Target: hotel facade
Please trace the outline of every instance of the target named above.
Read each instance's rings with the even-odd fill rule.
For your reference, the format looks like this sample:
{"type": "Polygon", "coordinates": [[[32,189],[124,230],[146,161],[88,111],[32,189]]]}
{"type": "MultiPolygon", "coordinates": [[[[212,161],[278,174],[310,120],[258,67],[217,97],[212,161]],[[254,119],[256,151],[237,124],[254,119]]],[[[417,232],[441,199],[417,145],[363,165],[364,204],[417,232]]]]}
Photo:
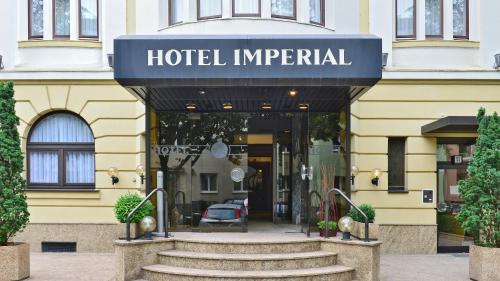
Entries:
{"type": "MultiPolygon", "coordinates": [[[[125,228],[116,220],[112,209],[119,196],[129,193],[147,194],[163,183],[169,193],[169,231],[200,231],[200,220],[208,206],[230,200],[248,200],[248,232],[255,225],[298,225],[303,232],[322,204],[308,193],[334,187],[342,190],[357,204],[370,204],[375,208],[382,253],[427,254],[445,251],[466,251],[471,239],[453,218],[461,204],[456,183],[467,176],[466,167],[474,148],[477,125],[474,117],[481,106],[489,113],[500,110],[500,56],[500,39],[498,35],[500,2],[493,0],[386,0],[382,1],[298,0],[105,0],[7,0],[2,2],[0,29],[1,81],[13,80],[25,161],[30,224],[16,239],[30,242],[32,251],[40,251],[51,242],[72,242],[80,252],[112,252],[114,238],[123,237],[125,228]],[[160,170],[165,176],[161,184],[156,180],[160,170]]],[[[335,215],[338,219],[348,207],[337,197],[335,215]]]]}

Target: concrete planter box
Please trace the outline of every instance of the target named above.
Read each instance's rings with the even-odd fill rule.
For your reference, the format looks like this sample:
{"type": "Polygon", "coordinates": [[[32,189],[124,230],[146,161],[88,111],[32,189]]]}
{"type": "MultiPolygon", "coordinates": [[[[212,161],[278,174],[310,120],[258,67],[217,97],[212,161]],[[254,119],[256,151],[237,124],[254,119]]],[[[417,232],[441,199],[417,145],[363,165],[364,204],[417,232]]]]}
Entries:
{"type": "MultiPolygon", "coordinates": [[[[354,222],[354,226],[351,235],[359,239],[364,239],[365,235],[365,224],[363,223],[358,222],[354,222]]],[[[374,223],[369,223],[369,239],[372,240],[378,240],[379,236],[379,225],[374,223]]]]}
{"type": "Polygon", "coordinates": [[[23,243],[13,243],[8,246],[0,246],[0,281],[22,280],[28,278],[30,275],[30,249],[29,244],[23,243]]]}
{"type": "Polygon", "coordinates": [[[500,263],[500,248],[490,248],[473,245],[469,246],[469,275],[470,279],[480,281],[496,280],[500,280],[500,269],[498,266],[500,263]]]}
{"type": "MultiPolygon", "coordinates": [[[[131,223],[130,226],[130,231],[131,239],[136,239],[143,235],[142,231],[140,230],[139,223],[131,223]]],[[[126,237],[126,223],[121,223],[120,226],[120,236],[117,238],[121,239],[125,239],[126,237]]]]}

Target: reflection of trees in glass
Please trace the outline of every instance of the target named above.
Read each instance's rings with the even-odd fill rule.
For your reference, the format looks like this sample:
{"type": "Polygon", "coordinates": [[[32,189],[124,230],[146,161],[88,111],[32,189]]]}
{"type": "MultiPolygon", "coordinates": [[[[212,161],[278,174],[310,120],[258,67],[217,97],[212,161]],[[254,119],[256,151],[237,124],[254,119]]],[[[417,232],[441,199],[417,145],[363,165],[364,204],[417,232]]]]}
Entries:
{"type": "Polygon", "coordinates": [[[456,36],[465,36],[467,33],[466,26],[467,8],[466,1],[468,0],[453,0],[453,34],[456,36]]]}
{"type": "Polygon", "coordinates": [[[69,35],[70,31],[70,9],[69,0],[56,0],[55,3],[55,13],[56,13],[54,17],[55,21],[55,35],[65,35],[63,36],[69,35]]]}
{"type": "Polygon", "coordinates": [[[80,21],[82,35],[93,36],[97,36],[97,0],[81,0],[80,21]]]}
{"type": "Polygon", "coordinates": [[[273,15],[289,16],[293,16],[294,14],[294,0],[273,0],[271,4],[272,12],[273,15]]]}
{"type": "Polygon", "coordinates": [[[42,36],[43,34],[43,0],[32,0],[31,13],[31,35],[34,36],[42,36]]]}
{"type": "Polygon", "coordinates": [[[332,141],[334,145],[335,144],[341,144],[341,132],[345,127],[345,113],[341,112],[332,112],[328,113],[310,113],[309,120],[310,137],[311,141],[315,140],[319,140],[328,142],[332,141]]]}

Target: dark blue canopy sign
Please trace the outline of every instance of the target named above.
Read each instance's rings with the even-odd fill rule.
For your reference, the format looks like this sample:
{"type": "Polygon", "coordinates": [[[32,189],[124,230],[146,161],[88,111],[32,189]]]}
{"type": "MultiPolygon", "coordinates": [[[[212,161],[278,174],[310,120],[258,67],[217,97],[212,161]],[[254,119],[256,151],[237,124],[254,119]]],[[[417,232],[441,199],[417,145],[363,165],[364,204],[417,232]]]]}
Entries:
{"type": "Polygon", "coordinates": [[[298,85],[331,86],[371,86],[381,79],[381,39],[374,36],[316,35],[307,36],[303,35],[287,35],[209,36],[155,36],[121,36],[114,41],[114,71],[115,79],[124,86],[134,87],[145,86],[157,87],[174,86],[222,85],[298,85]]]}

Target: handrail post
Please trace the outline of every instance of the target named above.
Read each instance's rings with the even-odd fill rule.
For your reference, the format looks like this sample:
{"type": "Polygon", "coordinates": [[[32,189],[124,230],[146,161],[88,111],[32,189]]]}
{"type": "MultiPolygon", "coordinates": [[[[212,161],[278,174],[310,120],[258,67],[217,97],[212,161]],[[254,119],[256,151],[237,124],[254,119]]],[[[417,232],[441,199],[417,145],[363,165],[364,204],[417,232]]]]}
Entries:
{"type": "MultiPolygon", "coordinates": [[[[321,196],[318,191],[314,190],[313,190],[309,192],[309,199],[307,203],[307,214],[308,218],[307,219],[308,223],[307,236],[310,237],[310,232],[311,224],[310,226],[311,220],[311,203],[312,195],[317,195],[320,199],[321,202],[321,196]]],[[[321,206],[320,207],[321,209],[321,206]]]]}

